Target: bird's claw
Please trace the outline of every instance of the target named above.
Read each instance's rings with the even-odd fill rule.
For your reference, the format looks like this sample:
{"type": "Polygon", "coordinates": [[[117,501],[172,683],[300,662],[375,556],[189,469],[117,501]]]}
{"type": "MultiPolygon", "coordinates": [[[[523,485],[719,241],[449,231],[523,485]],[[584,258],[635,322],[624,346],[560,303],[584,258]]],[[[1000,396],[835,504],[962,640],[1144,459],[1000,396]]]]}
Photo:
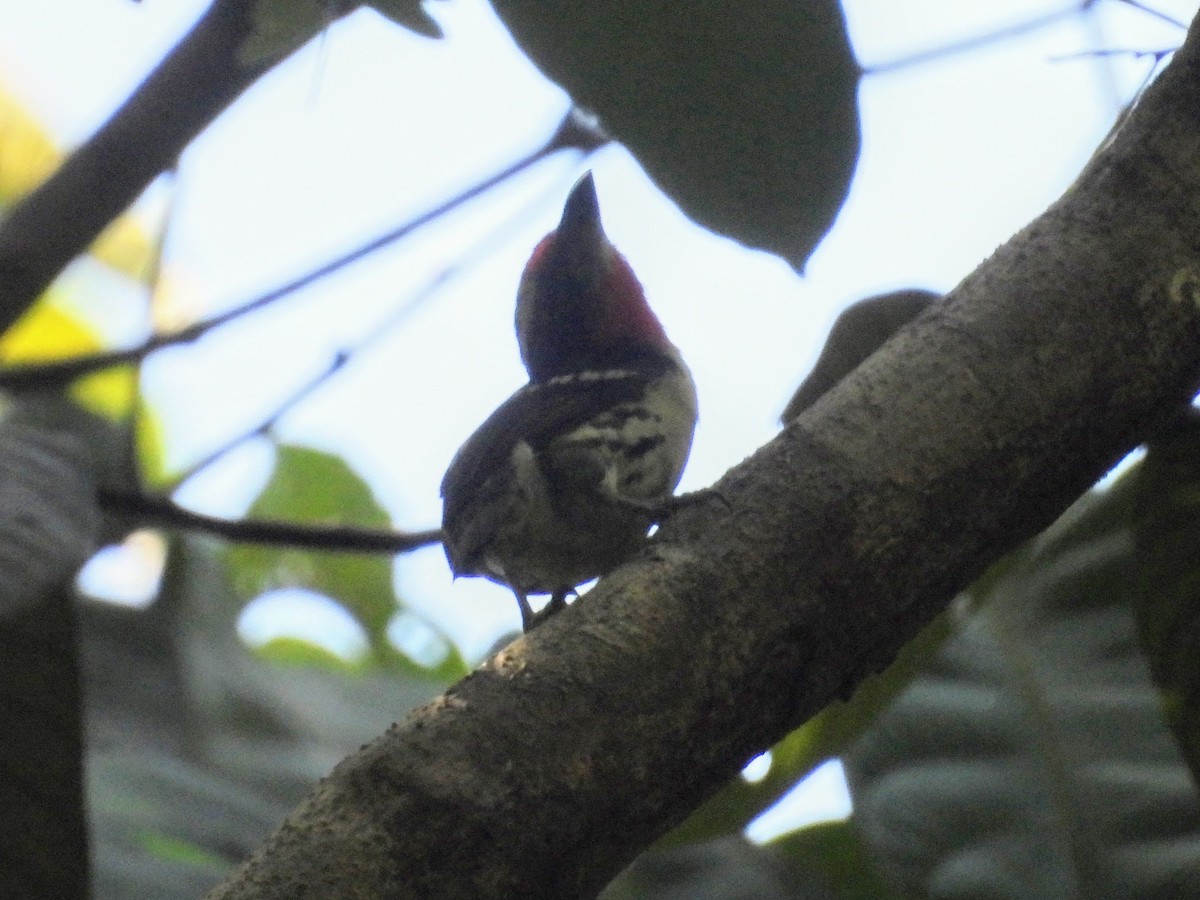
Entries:
{"type": "Polygon", "coordinates": [[[572,589],[563,588],[553,592],[550,600],[542,609],[535,613],[529,606],[527,600],[522,606],[522,627],[524,632],[528,633],[562,610],[567,607],[566,598],[568,594],[575,593],[572,589]]]}

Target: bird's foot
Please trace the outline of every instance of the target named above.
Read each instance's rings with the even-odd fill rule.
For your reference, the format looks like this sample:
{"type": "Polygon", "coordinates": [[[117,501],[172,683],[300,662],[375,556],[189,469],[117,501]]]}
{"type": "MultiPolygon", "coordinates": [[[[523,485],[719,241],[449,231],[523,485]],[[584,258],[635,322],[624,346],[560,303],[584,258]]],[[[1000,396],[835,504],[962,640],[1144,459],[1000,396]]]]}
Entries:
{"type": "Polygon", "coordinates": [[[561,588],[554,591],[549,602],[539,611],[535,613],[530,610],[527,616],[525,611],[529,609],[527,600],[522,610],[522,620],[523,630],[527,633],[543,623],[552,616],[566,608],[566,597],[575,591],[569,588],[561,588]]]}
{"type": "Polygon", "coordinates": [[[685,508],[715,499],[721,503],[728,511],[731,507],[727,500],[714,488],[709,487],[681,495],[672,495],[660,500],[650,501],[613,494],[606,495],[607,500],[632,512],[641,513],[655,523],[660,523],[685,508]]]}
{"type": "Polygon", "coordinates": [[[522,622],[522,631],[528,633],[534,626],[536,617],[529,603],[527,596],[523,592],[513,591],[520,609],[522,622]]]}

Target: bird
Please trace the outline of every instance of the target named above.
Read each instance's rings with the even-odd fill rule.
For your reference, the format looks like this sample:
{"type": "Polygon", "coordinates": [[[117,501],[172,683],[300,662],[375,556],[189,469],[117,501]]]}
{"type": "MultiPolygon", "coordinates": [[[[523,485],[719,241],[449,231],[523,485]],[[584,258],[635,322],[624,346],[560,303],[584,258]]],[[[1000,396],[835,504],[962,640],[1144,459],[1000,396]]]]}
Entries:
{"type": "Polygon", "coordinates": [[[518,284],[515,316],[516,344],[530,380],[490,414],[455,454],[441,483],[443,545],[453,576],[481,576],[511,589],[520,607],[523,630],[528,631],[565,606],[567,597],[582,583],[605,574],[637,552],[651,527],[675,508],[674,492],[690,452],[697,418],[697,396],[691,373],[647,302],[642,285],[603,231],[594,179],[589,171],[570,189],[559,224],[536,245],[518,284]],[[535,616],[528,598],[539,593],[552,595],[544,609],[535,616]]]}

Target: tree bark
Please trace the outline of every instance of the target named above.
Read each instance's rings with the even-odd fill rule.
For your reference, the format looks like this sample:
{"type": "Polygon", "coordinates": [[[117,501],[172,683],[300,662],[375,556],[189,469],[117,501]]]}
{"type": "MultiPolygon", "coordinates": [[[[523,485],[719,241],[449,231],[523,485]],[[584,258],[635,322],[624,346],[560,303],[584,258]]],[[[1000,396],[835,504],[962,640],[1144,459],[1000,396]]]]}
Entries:
{"type": "Polygon", "coordinates": [[[475,897],[591,897],[628,862],[735,774],[746,761],[890,661],[899,648],[995,559],[1038,531],[1195,393],[1200,374],[1200,30],[1195,24],[1188,41],[1124,124],[1062,198],[964,281],[716,486],[722,499],[686,509],[666,524],[640,557],[602,581],[592,592],[338,766],[235,876],[211,898],[475,897]]]}

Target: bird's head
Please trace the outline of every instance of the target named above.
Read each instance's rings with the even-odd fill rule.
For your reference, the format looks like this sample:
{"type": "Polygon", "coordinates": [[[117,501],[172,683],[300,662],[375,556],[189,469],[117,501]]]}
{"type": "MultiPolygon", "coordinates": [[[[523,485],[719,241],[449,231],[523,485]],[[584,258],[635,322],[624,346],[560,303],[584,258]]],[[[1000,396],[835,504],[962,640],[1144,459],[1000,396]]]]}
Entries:
{"type": "Polygon", "coordinates": [[[584,174],[567,197],[559,226],[537,244],[522,276],[517,296],[516,329],[521,356],[532,381],[541,381],[563,374],[635,364],[639,355],[674,353],[659,321],[646,302],[644,291],[623,256],[612,246],[601,225],[598,202],[592,175],[584,174]]]}

